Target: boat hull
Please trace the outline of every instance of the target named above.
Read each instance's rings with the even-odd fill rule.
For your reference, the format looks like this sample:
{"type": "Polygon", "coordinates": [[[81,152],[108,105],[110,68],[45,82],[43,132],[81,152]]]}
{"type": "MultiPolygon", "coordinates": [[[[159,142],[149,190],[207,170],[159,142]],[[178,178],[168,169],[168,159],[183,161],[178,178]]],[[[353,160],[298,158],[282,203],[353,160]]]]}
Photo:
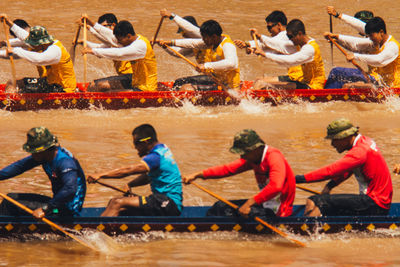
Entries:
{"type": "MultiPolygon", "coordinates": [[[[313,103],[335,101],[379,102],[381,102],[390,97],[399,97],[400,92],[400,88],[391,88],[375,90],[371,89],[331,89],[309,90],[300,89],[296,90],[251,90],[252,82],[243,82],[241,89],[240,96],[234,96],[224,91],[170,91],[171,83],[167,82],[161,82],[158,87],[164,91],[150,92],[85,92],[83,91],[75,93],[38,93],[16,94],[1,92],[2,88],[4,91],[4,85],[0,85],[0,105],[0,109],[12,111],[20,111],[46,109],[87,109],[96,108],[116,110],[121,109],[156,107],[177,107],[182,106],[185,101],[195,105],[206,106],[235,105],[239,104],[242,98],[249,98],[254,99],[262,103],[270,103],[274,105],[289,103],[309,102],[313,103]]],[[[81,83],[78,88],[84,88],[81,83]]]]}
{"type": "MultiPolygon", "coordinates": [[[[110,217],[98,217],[105,208],[85,208],[80,217],[58,219],[54,217],[50,219],[66,228],[73,229],[79,231],[85,228],[96,229],[110,235],[116,235],[146,233],[157,231],[167,232],[190,233],[229,231],[266,235],[274,232],[253,220],[240,217],[235,218],[225,217],[210,217],[205,215],[208,207],[185,207],[181,216],[161,217],[136,217],[132,216],[110,217]]],[[[303,217],[304,206],[295,206],[293,216],[284,218],[264,218],[268,223],[280,229],[289,231],[296,234],[307,235],[318,233],[324,233],[328,234],[341,232],[360,231],[372,232],[381,229],[395,231],[400,224],[400,203],[392,204],[391,213],[387,216],[362,216],[354,217],[350,216],[320,217],[303,217]]],[[[57,231],[46,224],[35,220],[29,216],[16,217],[4,216],[0,216],[0,236],[4,238],[26,234],[38,234],[57,233],[57,231]]]]}

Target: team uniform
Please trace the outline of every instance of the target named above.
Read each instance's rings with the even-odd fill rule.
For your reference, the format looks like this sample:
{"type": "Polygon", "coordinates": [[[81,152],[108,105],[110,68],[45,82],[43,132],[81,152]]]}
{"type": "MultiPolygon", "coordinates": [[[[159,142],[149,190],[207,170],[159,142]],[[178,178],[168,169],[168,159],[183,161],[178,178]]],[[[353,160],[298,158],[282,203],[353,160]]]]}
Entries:
{"type": "Polygon", "coordinates": [[[157,91],[157,66],[154,52],[147,38],[139,34],[137,34],[136,40],[126,47],[104,48],[92,48],[94,55],[120,61],[130,61],[132,70],[132,74],[131,89],[138,91],[157,91]]]}
{"type": "MultiPolygon", "coordinates": [[[[351,51],[355,52],[354,57],[355,59],[368,64],[369,68],[368,72],[373,83],[395,88],[400,87],[400,64],[399,55],[400,45],[394,37],[390,35],[386,41],[382,46],[377,48],[369,38],[361,38],[343,35],[339,35],[338,42],[351,51]]],[[[366,79],[364,78],[359,70],[349,71],[340,70],[340,72],[335,73],[334,77],[332,77],[332,81],[328,79],[327,84],[327,88],[338,88],[346,82],[351,82],[360,80],[366,82],[366,79]]]]}
{"type": "MultiPolygon", "coordinates": [[[[283,217],[290,216],[292,212],[295,195],[295,179],[292,169],[283,155],[278,149],[265,145],[261,162],[260,164],[253,164],[243,159],[239,159],[225,165],[218,166],[203,170],[203,174],[204,178],[218,178],[231,176],[237,174],[253,169],[260,192],[253,197],[257,204],[251,207],[251,214],[258,216],[278,216],[283,217]]],[[[209,210],[208,215],[231,215],[236,214],[234,210],[223,203],[218,202],[209,210]]],[[[233,202],[240,206],[248,200],[234,200],[233,202]]]]}
{"type": "MultiPolygon", "coordinates": [[[[78,216],[82,208],[86,192],[86,181],[84,173],[79,163],[67,149],[58,146],[56,157],[49,163],[40,163],[36,161],[30,156],[11,164],[0,171],[0,181],[14,177],[40,165],[41,165],[51,182],[53,197],[51,198],[45,196],[34,194],[10,194],[10,196],[26,205],[31,209],[35,209],[47,204],[51,210],[50,214],[64,216],[78,216]]],[[[26,213],[20,210],[16,209],[5,200],[0,206],[0,212],[4,215],[25,215],[26,213]]]]}
{"type": "MultiPolygon", "coordinates": [[[[220,81],[227,87],[230,89],[240,88],[240,78],[239,59],[238,61],[236,46],[228,35],[222,34],[223,39],[216,49],[212,49],[208,48],[202,39],[182,39],[174,40],[175,45],[181,47],[201,50],[202,55],[201,58],[204,58],[204,66],[206,70],[212,70],[216,78],[220,81]]],[[[215,85],[210,89],[216,90],[215,82],[210,78],[207,79],[215,85]]]]}
{"type": "Polygon", "coordinates": [[[354,141],[353,146],[343,158],[330,165],[304,175],[305,182],[314,182],[331,179],[330,186],[332,187],[340,184],[354,174],[359,184],[359,195],[345,194],[331,194],[317,195],[310,197],[320,210],[322,215],[378,215],[387,214],[391,205],[393,189],[390,172],[384,159],[373,140],[359,134],[354,141]]]}
{"type": "MultiPolygon", "coordinates": [[[[272,37],[264,35],[261,35],[260,41],[257,41],[260,48],[265,52],[278,53],[282,53],[278,51],[286,51],[282,54],[292,54],[297,52],[298,50],[288,38],[286,32],[287,31],[280,31],[277,35],[272,37]]],[[[283,81],[294,82],[300,87],[303,85],[299,82],[303,79],[303,72],[301,66],[293,66],[288,68],[288,74],[283,76],[279,76],[279,81],[283,81]]],[[[250,47],[255,48],[256,46],[255,41],[249,41],[250,47]]]]}
{"type": "Polygon", "coordinates": [[[179,216],[182,210],[182,183],[181,174],[170,150],[165,144],[157,144],[141,161],[148,167],[149,171],[147,175],[150,177],[150,183],[152,194],[148,196],[139,196],[140,205],[139,208],[129,208],[125,211],[122,212],[122,215],[133,215],[156,216],[179,216]]]}
{"type": "MultiPolygon", "coordinates": [[[[289,67],[301,65],[302,75],[296,80],[280,80],[283,81],[294,81],[297,85],[297,89],[303,89],[307,88],[314,89],[321,89],[324,87],[325,79],[325,75],[324,64],[321,55],[319,46],[314,39],[310,39],[302,48],[294,46],[292,42],[282,41],[279,46],[271,47],[284,55],[269,52],[265,53],[266,57],[267,58],[277,63],[289,67]],[[297,52],[293,52],[293,48],[297,48],[297,52]]],[[[270,46],[272,43],[267,42],[266,45],[270,46]]],[[[267,41],[264,37],[262,40],[267,41]]]]}
{"type": "MultiPolygon", "coordinates": [[[[111,29],[105,27],[98,23],[97,22],[94,26],[89,28],[89,30],[96,38],[102,42],[101,44],[96,43],[87,41],[87,46],[90,48],[99,48],[120,47],[111,29]]],[[[118,75],[105,78],[99,79],[94,80],[95,83],[112,80],[113,81],[118,80],[122,85],[125,89],[131,88],[132,74],[131,61],[125,61],[113,60],[114,69],[118,75]]]]}
{"type": "MultiPolygon", "coordinates": [[[[173,90],[178,90],[182,85],[186,84],[190,84],[197,85],[197,90],[215,90],[215,81],[211,79],[208,75],[195,75],[176,79],[173,86],[173,90]]],[[[185,19],[175,14],[172,19],[183,32],[184,30],[186,38],[201,38],[200,28],[194,25],[185,19]]],[[[206,55],[209,54],[209,49],[187,48],[183,47],[171,46],[174,50],[186,57],[194,56],[198,64],[204,64],[205,62],[206,55]]],[[[175,53],[167,49],[166,48],[166,52],[173,56],[178,57],[175,53]]]]}
{"type": "MultiPolygon", "coordinates": [[[[22,58],[37,66],[42,66],[46,68],[46,72],[42,69],[38,69],[41,79],[37,80],[36,83],[45,88],[44,91],[52,92],[56,91],[75,92],[76,88],[76,79],[72,61],[70,55],[60,41],[56,40],[44,51],[40,52],[29,51],[19,47],[15,47],[13,50],[13,54],[18,58],[22,58]]],[[[24,40],[28,37],[29,33],[15,24],[11,28],[11,29],[19,39],[24,40]]],[[[28,79],[23,81],[29,86],[28,79]]],[[[31,81],[32,87],[36,81],[31,81]]]]}

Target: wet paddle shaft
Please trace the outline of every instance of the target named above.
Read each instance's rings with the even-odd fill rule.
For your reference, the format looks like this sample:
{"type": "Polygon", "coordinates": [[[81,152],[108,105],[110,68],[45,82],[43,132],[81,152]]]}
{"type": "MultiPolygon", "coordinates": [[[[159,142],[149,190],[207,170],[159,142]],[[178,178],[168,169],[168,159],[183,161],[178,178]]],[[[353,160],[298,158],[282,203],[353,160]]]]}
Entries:
{"type": "MultiPolygon", "coordinates": [[[[10,62],[11,66],[12,74],[12,78],[13,86],[16,87],[16,72],[14,62],[13,56],[11,55],[9,55],[10,62]]],[[[7,20],[3,19],[3,26],[6,38],[7,48],[10,49],[11,47],[9,40],[8,27],[7,29],[6,21],[7,20]]]]}
{"type": "MultiPolygon", "coordinates": [[[[70,237],[84,246],[85,246],[91,249],[96,250],[94,247],[89,244],[78,238],[74,235],[70,233],[69,233],[63,229],[58,225],[54,223],[46,218],[41,218],[42,221],[54,228],[60,231],[66,235],[70,237]]],[[[24,205],[20,203],[12,198],[2,193],[0,193],[0,197],[1,197],[10,202],[16,206],[22,209],[28,213],[32,215],[33,213],[33,211],[24,205]]]]}

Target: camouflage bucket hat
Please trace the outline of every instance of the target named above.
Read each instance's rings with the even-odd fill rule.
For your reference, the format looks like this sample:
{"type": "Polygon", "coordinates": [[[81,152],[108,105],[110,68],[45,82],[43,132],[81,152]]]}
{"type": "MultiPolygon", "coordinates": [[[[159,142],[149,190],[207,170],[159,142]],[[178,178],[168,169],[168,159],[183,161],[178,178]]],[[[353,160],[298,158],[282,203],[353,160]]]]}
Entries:
{"type": "Polygon", "coordinates": [[[45,27],[39,26],[35,26],[30,29],[29,35],[25,40],[26,43],[32,46],[37,46],[43,44],[48,44],[53,42],[54,40],[54,38],[50,35],[48,33],[45,27]]]}
{"type": "Polygon", "coordinates": [[[365,10],[363,10],[358,12],[353,16],[356,18],[366,23],[368,23],[374,16],[372,12],[365,10]]]}
{"type": "Polygon", "coordinates": [[[23,146],[23,148],[26,152],[31,153],[38,153],[44,151],[53,146],[57,145],[58,142],[56,137],[46,128],[42,126],[34,128],[33,128],[28,131],[27,136],[27,141],[23,146]]]}
{"type": "Polygon", "coordinates": [[[232,153],[240,154],[242,155],[255,149],[265,144],[254,130],[249,129],[245,129],[237,133],[234,137],[234,141],[233,145],[230,149],[231,154],[232,153]]]}
{"type": "Polygon", "coordinates": [[[340,119],[335,120],[330,123],[327,128],[327,134],[326,139],[343,139],[347,137],[355,134],[359,132],[359,128],[354,126],[353,125],[348,119],[344,118],[340,118],[340,119]]]}

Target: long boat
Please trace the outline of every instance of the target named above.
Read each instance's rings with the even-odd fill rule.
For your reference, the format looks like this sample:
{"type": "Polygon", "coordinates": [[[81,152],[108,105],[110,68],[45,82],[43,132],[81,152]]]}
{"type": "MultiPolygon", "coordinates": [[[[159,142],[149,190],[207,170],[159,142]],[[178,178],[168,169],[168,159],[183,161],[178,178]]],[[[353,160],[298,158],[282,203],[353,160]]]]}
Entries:
{"type": "MultiPolygon", "coordinates": [[[[79,217],[56,219],[58,218],[49,218],[54,222],[68,229],[79,231],[85,228],[96,229],[110,235],[116,235],[146,233],[154,231],[169,232],[182,232],[193,233],[208,232],[229,231],[268,235],[272,233],[270,229],[249,218],[238,217],[206,216],[207,206],[189,206],[184,208],[180,216],[163,217],[147,217],[131,216],[109,217],[99,217],[104,208],[84,208],[79,217]]],[[[296,205],[292,216],[284,218],[263,218],[270,224],[284,231],[302,235],[308,235],[318,233],[331,233],[361,231],[372,232],[383,229],[387,231],[398,231],[397,229],[400,225],[400,203],[393,203],[388,216],[347,216],[303,217],[304,205],[296,205]]],[[[10,216],[0,216],[0,237],[4,238],[17,236],[27,234],[36,234],[55,233],[58,231],[50,226],[29,216],[14,217],[10,216]]]]}
{"type": "Polygon", "coordinates": [[[79,91],[74,93],[27,93],[23,94],[13,93],[5,93],[5,84],[0,84],[0,109],[11,111],[19,111],[62,108],[67,109],[87,109],[96,108],[117,110],[121,109],[155,107],[177,107],[182,106],[185,101],[190,102],[195,105],[207,106],[230,105],[238,105],[242,99],[253,99],[261,103],[270,103],[274,105],[289,103],[309,102],[313,103],[335,101],[382,102],[391,97],[399,98],[400,92],[400,88],[388,88],[372,89],[368,88],[348,89],[329,89],[307,90],[302,89],[290,90],[281,89],[271,90],[252,90],[253,83],[250,81],[243,81],[240,92],[232,94],[231,92],[221,91],[173,91],[172,86],[173,82],[158,82],[158,91],[154,92],[90,92],[84,91],[88,84],[78,84],[79,91]]]}

